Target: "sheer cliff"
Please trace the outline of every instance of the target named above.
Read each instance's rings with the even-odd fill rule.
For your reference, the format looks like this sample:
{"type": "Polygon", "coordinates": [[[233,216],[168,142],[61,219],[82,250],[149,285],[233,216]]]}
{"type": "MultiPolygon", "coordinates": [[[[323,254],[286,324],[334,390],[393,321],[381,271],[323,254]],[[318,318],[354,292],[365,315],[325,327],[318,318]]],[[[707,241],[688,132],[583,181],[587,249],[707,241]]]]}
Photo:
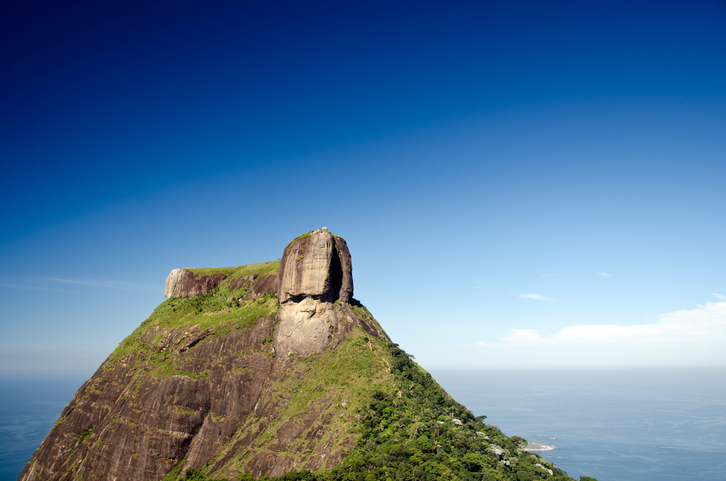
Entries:
{"type": "Polygon", "coordinates": [[[449,397],[437,383],[391,340],[368,310],[353,298],[352,261],[346,242],[323,227],[298,237],[286,247],[281,260],[231,268],[173,269],[164,285],[167,299],[111,355],[76,394],[20,476],[21,481],[56,480],[177,480],[187,475],[199,479],[246,479],[286,475],[286,479],[571,479],[536,455],[525,452],[521,438],[508,438],[449,397]]]}

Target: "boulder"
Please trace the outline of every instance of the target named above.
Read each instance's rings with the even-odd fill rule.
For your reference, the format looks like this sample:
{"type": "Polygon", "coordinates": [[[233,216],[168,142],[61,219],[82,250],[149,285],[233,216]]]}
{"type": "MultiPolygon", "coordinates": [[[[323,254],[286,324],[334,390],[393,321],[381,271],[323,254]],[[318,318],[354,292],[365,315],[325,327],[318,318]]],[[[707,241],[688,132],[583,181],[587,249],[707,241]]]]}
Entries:
{"type": "Polygon", "coordinates": [[[222,272],[206,275],[199,275],[190,270],[184,269],[173,269],[166,279],[164,295],[168,298],[173,298],[190,297],[209,292],[218,286],[228,275],[222,272]]]}
{"type": "Polygon", "coordinates": [[[353,294],[352,267],[351,257],[345,240],[331,233],[324,227],[298,237],[285,248],[277,277],[277,295],[281,304],[275,334],[275,352],[284,358],[291,355],[306,356],[321,351],[330,345],[334,347],[349,333],[354,325],[358,325],[371,332],[376,332],[374,328],[356,316],[349,305],[353,294]]]}
{"type": "Polygon", "coordinates": [[[351,258],[346,243],[342,238],[334,236],[324,227],[294,239],[286,248],[280,263],[280,267],[277,278],[277,294],[281,304],[290,300],[301,300],[306,297],[312,297],[324,301],[332,302],[339,298],[343,302],[349,302],[353,295],[352,266],[351,258]]]}

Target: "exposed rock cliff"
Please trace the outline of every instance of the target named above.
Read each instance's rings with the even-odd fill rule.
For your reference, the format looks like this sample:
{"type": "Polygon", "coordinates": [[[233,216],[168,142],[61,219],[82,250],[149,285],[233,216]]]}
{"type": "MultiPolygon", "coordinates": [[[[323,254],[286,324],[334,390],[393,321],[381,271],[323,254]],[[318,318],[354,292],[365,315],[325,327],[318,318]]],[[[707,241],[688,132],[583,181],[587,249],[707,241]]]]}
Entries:
{"type": "Polygon", "coordinates": [[[275,340],[276,353],[285,358],[291,355],[307,356],[321,351],[330,345],[334,348],[357,325],[374,336],[386,336],[381,329],[358,318],[351,309],[350,303],[353,294],[352,261],[345,240],[331,233],[324,227],[294,239],[285,249],[277,278],[277,296],[280,302],[275,340]]]}
{"type": "Polygon", "coordinates": [[[352,260],[345,241],[322,228],[296,238],[286,248],[281,260],[232,268],[172,270],[165,287],[166,300],[108,358],[89,381],[82,386],[20,475],[20,481],[84,480],[178,481],[188,468],[203,469],[206,474],[231,480],[244,473],[273,476],[304,469],[317,472],[316,479],[508,479],[570,480],[551,465],[519,448],[518,444],[493,427],[485,425],[447,395],[434,380],[391,341],[367,309],[353,299],[352,260]]]}
{"type": "Polygon", "coordinates": [[[277,294],[281,303],[298,300],[308,297],[318,300],[332,302],[338,299],[345,303],[349,303],[353,294],[352,265],[351,257],[345,239],[333,235],[324,227],[294,239],[285,249],[281,260],[278,281],[277,294]]]}

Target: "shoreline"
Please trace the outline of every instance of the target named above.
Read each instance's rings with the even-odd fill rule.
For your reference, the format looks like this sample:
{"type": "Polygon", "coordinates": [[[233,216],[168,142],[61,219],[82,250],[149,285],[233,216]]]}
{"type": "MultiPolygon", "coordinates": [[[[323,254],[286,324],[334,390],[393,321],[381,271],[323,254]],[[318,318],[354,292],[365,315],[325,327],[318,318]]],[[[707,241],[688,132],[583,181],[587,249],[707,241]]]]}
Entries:
{"type": "Polygon", "coordinates": [[[550,451],[558,448],[555,446],[549,446],[547,447],[527,448],[528,447],[523,448],[527,451],[532,452],[546,451],[550,451]]]}

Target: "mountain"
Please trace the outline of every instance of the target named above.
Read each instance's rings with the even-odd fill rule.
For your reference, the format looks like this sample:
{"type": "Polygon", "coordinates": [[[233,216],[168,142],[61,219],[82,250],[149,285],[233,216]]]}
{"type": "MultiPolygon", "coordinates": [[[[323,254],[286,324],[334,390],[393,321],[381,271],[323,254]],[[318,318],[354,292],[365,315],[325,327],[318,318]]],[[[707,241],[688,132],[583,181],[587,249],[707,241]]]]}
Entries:
{"type": "Polygon", "coordinates": [[[542,458],[523,449],[526,441],[517,437],[509,438],[455,401],[406,353],[393,343],[369,311],[353,297],[352,260],[345,240],[323,228],[299,236],[286,247],[281,260],[231,268],[173,269],[165,284],[166,300],[121,344],[79,390],[22,472],[19,481],[82,480],[244,480],[269,476],[287,479],[376,480],[440,479],[553,480],[572,479],[542,458]]]}

